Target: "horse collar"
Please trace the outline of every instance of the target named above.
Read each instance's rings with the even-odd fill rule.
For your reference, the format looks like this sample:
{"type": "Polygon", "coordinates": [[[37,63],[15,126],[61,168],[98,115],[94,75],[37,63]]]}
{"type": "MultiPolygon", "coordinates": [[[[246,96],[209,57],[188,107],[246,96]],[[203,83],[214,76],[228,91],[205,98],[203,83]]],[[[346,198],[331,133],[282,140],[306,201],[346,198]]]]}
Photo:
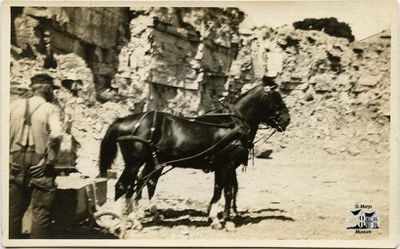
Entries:
{"type": "Polygon", "coordinates": [[[231,107],[232,115],[236,124],[240,127],[243,132],[244,133],[242,134],[247,136],[250,132],[250,130],[251,130],[249,125],[246,121],[242,114],[237,110],[233,107],[231,107]]]}

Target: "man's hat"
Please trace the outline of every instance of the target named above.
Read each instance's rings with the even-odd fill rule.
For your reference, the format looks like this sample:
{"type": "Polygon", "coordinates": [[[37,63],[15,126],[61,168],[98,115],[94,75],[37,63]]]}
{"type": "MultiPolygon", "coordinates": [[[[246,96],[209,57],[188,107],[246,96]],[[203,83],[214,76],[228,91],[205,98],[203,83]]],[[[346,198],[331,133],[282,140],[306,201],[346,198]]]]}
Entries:
{"type": "Polygon", "coordinates": [[[31,86],[33,87],[41,85],[47,85],[51,86],[55,89],[59,89],[61,87],[54,85],[53,78],[47,74],[43,73],[44,74],[37,74],[32,77],[31,78],[31,86]]]}

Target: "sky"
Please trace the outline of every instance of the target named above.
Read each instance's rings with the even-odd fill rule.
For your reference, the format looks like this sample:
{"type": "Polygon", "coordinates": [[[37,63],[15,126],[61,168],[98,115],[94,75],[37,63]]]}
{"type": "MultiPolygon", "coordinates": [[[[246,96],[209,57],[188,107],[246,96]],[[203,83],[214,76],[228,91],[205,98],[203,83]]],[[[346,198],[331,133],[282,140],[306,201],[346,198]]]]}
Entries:
{"type": "Polygon", "coordinates": [[[335,17],[341,22],[349,23],[356,40],[360,40],[390,27],[393,16],[393,11],[394,1],[386,0],[363,0],[361,1],[282,1],[252,2],[248,2],[244,5],[240,4],[239,8],[247,14],[247,17],[243,23],[243,27],[247,27],[252,26],[253,22],[256,26],[264,25],[274,27],[281,26],[285,24],[291,24],[296,21],[302,20],[305,18],[314,18],[335,17]]]}

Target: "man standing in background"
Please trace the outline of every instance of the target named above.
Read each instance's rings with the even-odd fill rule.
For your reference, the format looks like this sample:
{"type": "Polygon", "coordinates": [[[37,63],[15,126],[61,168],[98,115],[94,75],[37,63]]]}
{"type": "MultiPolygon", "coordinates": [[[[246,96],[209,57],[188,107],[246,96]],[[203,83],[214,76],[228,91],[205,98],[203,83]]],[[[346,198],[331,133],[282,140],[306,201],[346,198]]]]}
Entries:
{"type": "Polygon", "coordinates": [[[263,61],[265,66],[264,67],[263,85],[272,85],[276,84],[275,80],[280,73],[282,72],[283,66],[284,53],[282,50],[275,41],[269,41],[265,44],[262,56],[263,61]]]}
{"type": "MultiPolygon", "coordinates": [[[[262,84],[265,86],[277,86],[276,78],[282,73],[283,68],[283,64],[285,56],[285,53],[275,40],[267,40],[260,44],[257,52],[253,58],[253,68],[256,78],[262,77],[262,84]]],[[[242,94],[249,90],[260,82],[256,81],[253,83],[245,84],[241,89],[242,94]]]]}
{"type": "Polygon", "coordinates": [[[54,167],[60,147],[62,136],[62,125],[59,108],[52,103],[54,99],[54,90],[59,87],[54,85],[53,78],[46,74],[39,74],[31,77],[31,86],[33,93],[33,97],[26,99],[20,99],[12,102],[10,108],[10,178],[9,201],[9,239],[21,239],[22,219],[30,204],[32,208],[32,220],[31,239],[45,239],[50,237],[52,219],[51,212],[56,187],[55,180],[56,175],[54,167]]]}

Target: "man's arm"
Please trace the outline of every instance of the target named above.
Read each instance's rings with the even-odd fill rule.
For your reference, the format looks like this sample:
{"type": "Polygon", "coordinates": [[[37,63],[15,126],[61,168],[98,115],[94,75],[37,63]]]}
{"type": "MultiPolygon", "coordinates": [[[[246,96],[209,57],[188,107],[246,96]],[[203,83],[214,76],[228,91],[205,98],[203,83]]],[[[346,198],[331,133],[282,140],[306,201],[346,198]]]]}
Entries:
{"type": "Polygon", "coordinates": [[[55,164],[61,144],[63,131],[62,130],[62,125],[60,111],[57,106],[53,106],[52,110],[50,112],[48,117],[49,137],[48,153],[47,164],[55,164]]]}

